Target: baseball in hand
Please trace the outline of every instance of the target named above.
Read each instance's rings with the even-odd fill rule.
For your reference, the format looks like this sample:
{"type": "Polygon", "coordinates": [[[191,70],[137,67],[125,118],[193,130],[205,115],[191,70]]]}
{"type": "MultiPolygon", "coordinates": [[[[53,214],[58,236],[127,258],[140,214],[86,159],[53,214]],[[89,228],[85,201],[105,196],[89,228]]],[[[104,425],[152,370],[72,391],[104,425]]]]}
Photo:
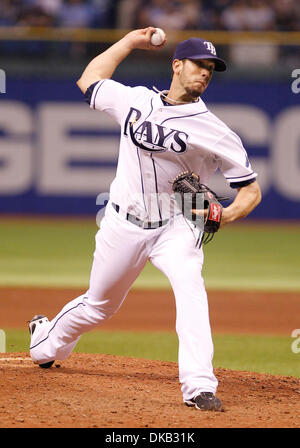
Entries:
{"type": "Polygon", "coordinates": [[[161,45],[164,41],[166,36],[164,31],[162,29],[158,28],[156,28],[156,31],[152,34],[151,39],[150,41],[152,45],[157,46],[161,45]]]}

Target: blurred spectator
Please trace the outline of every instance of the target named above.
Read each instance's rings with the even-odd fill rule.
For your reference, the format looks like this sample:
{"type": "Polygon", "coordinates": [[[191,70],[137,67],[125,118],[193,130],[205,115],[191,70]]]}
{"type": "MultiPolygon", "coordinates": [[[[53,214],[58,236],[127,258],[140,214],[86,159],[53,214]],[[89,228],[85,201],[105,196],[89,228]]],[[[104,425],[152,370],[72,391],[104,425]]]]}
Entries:
{"type": "Polygon", "coordinates": [[[92,26],[93,21],[94,17],[94,9],[90,3],[86,0],[64,0],[63,4],[59,11],[57,19],[57,25],[64,27],[88,27],[92,26]]]}
{"type": "Polygon", "coordinates": [[[46,12],[43,8],[37,5],[28,6],[23,8],[20,12],[17,19],[17,24],[21,26],[38,27],[49,27],[53,26],[54,22],[54,17],[50,14],[46,12]]]}
{"type": "Polygon", "coordinates": [[[179,3],[181,3],[181,10],[183,14],[185,22],[183,30],[184,29],[197,29],[199,25],[199,22],[202,11],[202,4],[201,0],[183,0],[179,3]]]}
{"type": "Polygon", "coordinates": [[[116,13],[115,22],[116,28],[123,29],[132,29],[138,27],[137,22],[138,11],[141,7],[141,0],[119,0],[116,9],[116,13]]]}
{"type": "Polygon", "coordinates": [[[225,29],[230,30],[239,30],[262,31],[270,30],[275,28],[275,15],[274,8],[271,8],[266,0],[236,0],[221,13],[221,21],[225,29]]]}
{"type": "Polygon", "coordinates": [[[246,0],[236,0],[230,6],[226,8],[222,11],[220,16],[222,25],[225,29],[234,31],[241,30],[246,30],[246,21],[247,7],[246,0]]]}
{"type": "Polygon", "coordinates": [[[137,26],[142,28],[149,26],[153,26],[162,28],[166,30],[175,30],[194,29],[198,28],[200,6],[201,2],[194,0],[149,0],[143,3],[138,11],[137,26]]]}
{"type": "Polygon", "coordinates": [[[299,1],[297,9],[296,3],[292,0],[274,0],[274,9],[276,20],[275,18],[276,29],[279,31],[295,31],[300,29],[299,23],[300,17],[300,12],[299,1]]]}
{"type": "MultiPolygon", "coordinates": [[[[115,27],[116,21],[116,7],[119,0],[90,0],[90,4],[92,5],[93,9],[93,19],[92,26],[99,28],[111,28],[115,27]]],[[[134,4],[134,0],[133,1],[134,4]]]]}
{"type": "Polygon", "coordinates": [[[34,3],[38,6],[39,6],[47,13],[53,16],[53,17],[57,17],[57,15],[58,15],[63,3],[63,0],[34,0],[34,3]]]}
{"type": "Polygon", "coordinates": [[[218,30],[223,29],[223,25],[221,21],[221,14],[226,7],[233,1],[231,0],[202,0],[202,10],[200,15],[199,28],[200,29],[218,30]]]}
{"type": "Polygon", "coordinates": [[[22,0],[1,0],[0,5],[0,26],[11,26],[15,24],[16,22],[16,18],[18,14],[18,11],[20,11],[22,4],[22,0]]]}
{"type": "Polygon", "coordinates": [[[254,31],[264,31],[273,30],[275,27],[275,13],[274,8],[271,7],[268,0],[249,0],[246,16],[246,25],[247,29],[254,31]]]}

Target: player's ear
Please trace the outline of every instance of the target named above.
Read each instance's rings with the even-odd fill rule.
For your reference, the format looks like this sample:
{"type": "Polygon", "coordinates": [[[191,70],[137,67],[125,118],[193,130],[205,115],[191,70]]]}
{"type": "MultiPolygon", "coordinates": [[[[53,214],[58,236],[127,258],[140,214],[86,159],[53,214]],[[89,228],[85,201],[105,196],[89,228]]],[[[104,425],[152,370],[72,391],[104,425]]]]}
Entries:
{"type": "Polygon", "coordinates": [[[183,64],[183,62],[182,61],[178,59],[174,59],[172,63],[172,67],[174,75],[175,74],[179,74],[182,68],[183,64]]]}

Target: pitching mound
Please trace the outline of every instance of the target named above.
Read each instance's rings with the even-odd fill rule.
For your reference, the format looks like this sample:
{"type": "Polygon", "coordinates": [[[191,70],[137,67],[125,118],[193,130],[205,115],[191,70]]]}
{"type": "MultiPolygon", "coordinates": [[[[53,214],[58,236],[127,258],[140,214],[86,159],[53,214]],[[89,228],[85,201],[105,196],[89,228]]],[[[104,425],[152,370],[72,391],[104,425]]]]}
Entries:
{"type": "Polygon", "coordinates": [[[186,407],[182,401],[176,363],[146,360],[97,354],[79,354],[73,353],[69,359],[63,362],[56,362],[51,369],[42,369],[32,363],[28,355],[24,353],[0,355],[0,372],[2,381],[0,407],[0,427],[5,428],[92,428],[239,428],[243,427],[258,428],[294,428],[300,426],[300,380],[296,378],[235,371],[224,369],[215,369],[219,381],[218,395],[224,404],[224,412],[205,412],[186,407]]]}

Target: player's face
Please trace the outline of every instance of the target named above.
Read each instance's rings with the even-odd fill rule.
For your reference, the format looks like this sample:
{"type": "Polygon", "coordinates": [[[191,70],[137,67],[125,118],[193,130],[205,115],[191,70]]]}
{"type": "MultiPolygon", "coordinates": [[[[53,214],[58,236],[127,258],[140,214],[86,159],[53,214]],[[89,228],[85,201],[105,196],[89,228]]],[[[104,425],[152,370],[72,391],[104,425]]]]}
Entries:
{"type": "Polygon", "coordinates": [[[193,98],[197,98],[204,92],[208,85],[212,77],[213,72],[215,67],[215,63],[209,59],[194,60],[186,59],[182,61],[182,66],[179,72],[179,80],[181,85],[188,95],[193,98]]]}

